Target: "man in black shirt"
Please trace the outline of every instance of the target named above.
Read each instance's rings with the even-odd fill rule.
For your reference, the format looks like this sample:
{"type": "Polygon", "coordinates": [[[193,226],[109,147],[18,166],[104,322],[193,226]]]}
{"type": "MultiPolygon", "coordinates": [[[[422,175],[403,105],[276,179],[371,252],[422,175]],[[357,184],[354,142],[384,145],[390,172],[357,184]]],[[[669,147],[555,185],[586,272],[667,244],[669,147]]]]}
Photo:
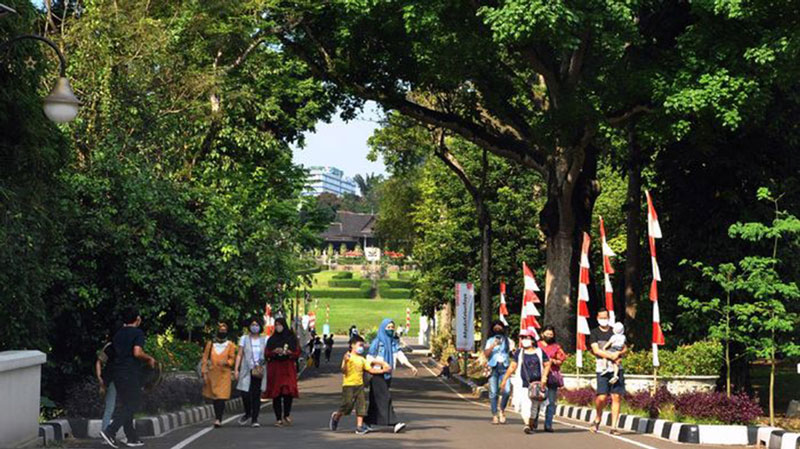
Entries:
{"type": "Polygon", "coordinates": [[[597,394],[595,399],[596,417],[591,430],[596,433],[599,429],[603,409],[608,395],[611,394],[612,402],[612,434],[618,434],[617,427],[621,398],[625,393],[623,366],[619,366],[619,377],[618,382],[611,384],[610,380],[614,373],[606,370],[607,363],[612,363],[622,357],[627,351],[627,345],[619,352],[610,352],[603,349],[613,334],[612,328],[609,322],[609,314],[607,310],[601,308],[597,314],[598,327],[591,331],[589,341],[592,353],[596,356],[597,394]]]}
{"type": "Polygon", "coordinates": [[[142,321],[141,317],[135,308],[126,308],[122,314],[123,327],[114,336],[112,342],[115,356],[111,368],[113,378],[121,405],[115,412],[111,424],[104,430],[99,433],[107,444],[115,448],[120,444],[114,439],[120,427],[124,427],[128,447],[139,447],[143,445],[137,434],[133,424],[133,419],[140,406],[142,390],[142,361],[152,368],[156,365],[155,359],[144,352],[145,340],[145,334],[138,328],[142,321]]]}

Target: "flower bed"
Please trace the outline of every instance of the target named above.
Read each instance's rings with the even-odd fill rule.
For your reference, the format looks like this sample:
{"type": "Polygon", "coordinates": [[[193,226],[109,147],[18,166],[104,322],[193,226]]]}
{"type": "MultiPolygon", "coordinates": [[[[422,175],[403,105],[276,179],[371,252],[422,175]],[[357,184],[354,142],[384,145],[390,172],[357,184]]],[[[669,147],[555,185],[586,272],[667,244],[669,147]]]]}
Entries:
{"type": "MultiPolygon", "coordinates": [[[[697,424],[753,424],[763,413],[757,402],[744,394],[737,394],[727,397],[724,393],[716,392],[691,392],[678,395],[674,395],[662,386],[653,397],[649,392],[642,391],[625,395],[622,406],[622,412],[626,414],[637,415],[645,417],[665,419],[669,421],[697,424]]],[[[594,402],[595,392],[591,387],[572,390],[560,389],[559,399],[569,404],[585,407],[591,407],[594,402]]]]}

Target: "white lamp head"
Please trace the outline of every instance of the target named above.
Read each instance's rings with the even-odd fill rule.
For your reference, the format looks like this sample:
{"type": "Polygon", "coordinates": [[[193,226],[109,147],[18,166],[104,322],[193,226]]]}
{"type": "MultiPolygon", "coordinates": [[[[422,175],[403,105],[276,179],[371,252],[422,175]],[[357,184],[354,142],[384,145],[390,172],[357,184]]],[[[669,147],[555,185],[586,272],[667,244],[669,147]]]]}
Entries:
{"type": "Polygon", "coordinates": [[[80,101],[76,97],[67,78],[62,76],[57,80],[56,84],[51,92],[44,100],[44,111],[47,117],[52,121],[56,123],[66,123],[71,121],[76,117],[80,105],[80,101]]]}

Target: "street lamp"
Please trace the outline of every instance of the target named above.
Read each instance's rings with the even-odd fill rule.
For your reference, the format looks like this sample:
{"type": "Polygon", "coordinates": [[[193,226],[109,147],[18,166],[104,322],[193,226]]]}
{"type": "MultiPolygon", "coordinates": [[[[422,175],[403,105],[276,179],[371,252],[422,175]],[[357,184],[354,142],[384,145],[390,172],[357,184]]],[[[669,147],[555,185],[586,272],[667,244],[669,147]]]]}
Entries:
{"type": "MultiPolygon", "coordinates": [[[[77,115],[80,104],[80,102],[75,95],[66,76],[66,63],[64,55],[52,41],[39,35],[25,34],[13,38],[0,44],[0,51],[13,44],[23,40],[34,40],[42,42],[48,45],[55,51],[58,56],[60,64],[60,76],[51,92],[43,101],[43,107],[45,115],[52,121],[56,123],[64,123],[72,121],[77,115]]],[[[4,5],[0,4],[1,17],[7,13],[15,12],[14,10],[4,5]]]]}

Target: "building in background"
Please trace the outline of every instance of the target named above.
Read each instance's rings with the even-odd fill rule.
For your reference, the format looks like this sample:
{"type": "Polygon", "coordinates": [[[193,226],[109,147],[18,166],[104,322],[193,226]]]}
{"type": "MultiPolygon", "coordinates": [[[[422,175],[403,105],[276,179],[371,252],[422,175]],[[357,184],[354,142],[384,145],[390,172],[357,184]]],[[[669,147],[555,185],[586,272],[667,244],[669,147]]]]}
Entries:
{"type": "Polygon", "coordinates": [[[325,245],[333,244],[335,252],[339,250],[341,244],[345,244],[348,250],[353,250],[357,244],[363,249],[367,247],[376,245],[376,239],[374,234],[375,216],[376,215],[343,211],[338,211],[335,220],[329,224],[328,229],[320,235],[325,245]]]}
{"type": "Polygon", "coordinates": [[[307,177],[305,194],[315,196],[324,193],[330,193],[338,196],[342,196],[346,194],[351,194],[355,195],[357,192],[357,185],[349,178],[344,177],[343,171],[337,168],[333,167],[312,166],[307,168],[308,173],[307,177]]]}

